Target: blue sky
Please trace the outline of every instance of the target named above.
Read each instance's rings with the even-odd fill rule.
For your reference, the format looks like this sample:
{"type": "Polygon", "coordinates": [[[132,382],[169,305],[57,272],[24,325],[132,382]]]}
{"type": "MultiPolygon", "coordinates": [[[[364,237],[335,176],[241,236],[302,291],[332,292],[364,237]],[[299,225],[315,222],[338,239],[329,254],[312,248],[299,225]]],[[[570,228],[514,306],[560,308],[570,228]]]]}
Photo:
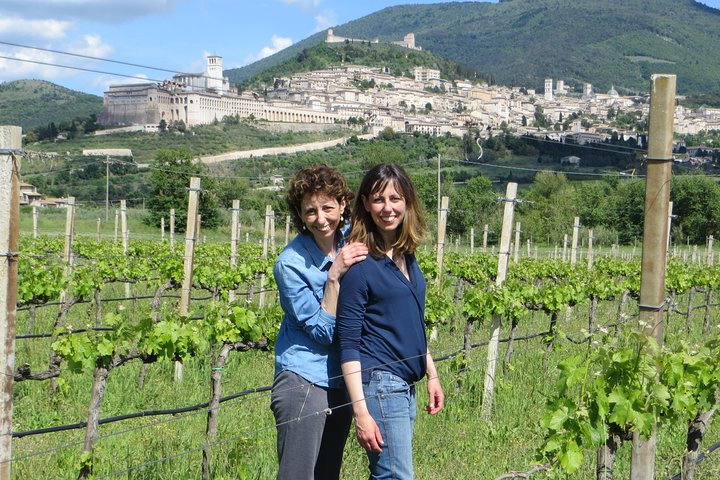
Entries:
{"type": "MultiPolygon", "coordinates": [[[[63,65],[158,80],[169,78],[172,73],[69,56],[56,52],[66,52],[182,72],[199,72],[205,69],[205,56],[211,54],[223,56],[225,69],[242,66],[269,55],[317,32],[361,17],[393,5],[427,3],[447,3],[448,0],[0,0],[0,82],[18,79],[43,79],[80,91],[101,95],[109,84],[128,83],[132,79],[51,66],[63,65]],[[46,50],[29,49],[15,45],[38,47],[46,50]]],[[[703,0],[708,5],[720,9],[720,0],[703,0]]]]}

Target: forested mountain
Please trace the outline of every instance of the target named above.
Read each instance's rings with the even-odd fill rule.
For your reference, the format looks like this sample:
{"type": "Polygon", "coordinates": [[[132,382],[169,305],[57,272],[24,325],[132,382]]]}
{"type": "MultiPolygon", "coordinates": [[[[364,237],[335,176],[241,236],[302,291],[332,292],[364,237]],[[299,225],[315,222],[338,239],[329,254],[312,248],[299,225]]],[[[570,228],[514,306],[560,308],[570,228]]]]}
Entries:
{"type": "MultiPolygon", "coordinates": [[[[417,44],[428,50],[491,75],[501,84],[542,88],[544,78],[564,79],[567,85],[581,89],[583,81],[592,83],[598,92],[614,86],[621,93],[647,91],[651,73],[673,73],[678,75],[678,92],[682,94],[701,94],[720,95],[720,56],[716,53],[720,42],[720,11],[690,0],[506,0],[499,3],[464,2],[391,7],[333,28],[336,35],[367,39],[378,38],[384,42],[401,39],[408,32],[414,32],[417,44]]],[[[261,61],[263,69],[295,56],[304,48],[324,41],[322,32],[261,61]]],[[[235,81],[249,77],[247,73],[258,68],[254,65],[225,72],[235,81]]]]}
{"type": "Polygon", "coordinates": [[[21,126],[26,131],[39,127],[46,127],[48,123],[53,122],[58,123],[71,120],[77,117],[85,118],[91,115],[99,115],[102,109],[103,99],[97,96],[71,90],[49,82],[40,80],[18,80],[0,84],[0,124],[21,126]]]}

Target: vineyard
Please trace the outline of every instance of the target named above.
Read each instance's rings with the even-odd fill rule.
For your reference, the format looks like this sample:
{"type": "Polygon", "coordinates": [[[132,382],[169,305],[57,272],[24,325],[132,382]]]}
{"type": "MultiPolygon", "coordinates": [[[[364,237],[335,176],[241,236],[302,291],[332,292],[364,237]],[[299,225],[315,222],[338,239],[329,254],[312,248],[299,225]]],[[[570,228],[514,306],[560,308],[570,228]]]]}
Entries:
{"type": "MultiPolygon", "coordinates": [[[[62,262],[66,242],[61,238],[22,238],[19,260],[17,362],[14,429],[13,472],[15,478],[114,478],[201,478],[203,467],[217,478],[272,478],[274,466],[274,424],[268,407],[272,370],[272,343],[282,316],[276,301],[271,272],[275,250],[265,256],[259,243],[237,243],[234,265],[231,244],[201,243],[195,253],[189,313],[179,314],[185,256],[179,246],[172,250],[168,241],[130,241],[125,249],[120,241],[83,239],[73,242],[72,262],[62,262]],[[178,378],[175,363],[185,365],[178,378]]],[[[671,258],[668,265],[665,346],[644,354],[637,349],[640,331],[637,320],[640,262],[611,255],[594,258],[593,267],[560,259],[524,257],[509,266],[506,282],[496,288],[497,258],[489,253],[447,252],[441,274],[433,250],[420,251],[421,267],[432,287],[428,296],[426,325],[438,335],[431,344],[448,394],[447,410],[438,418],[418,421],[418,475],[422,478],[446,478],[450,467],[454,478],[494,478],[506,472],[554,462],[554,470],[585,479],[592,475],[595,453],[609,433],[623,438],[631,427],[661,422],[659,473],[669,477],[680,470],[687,428],[698,412],[710,412],[720,375],[715,354],[718,327],[713,295],[720,287],[719,267],[671,258]],[[480,421],[487,327],[492,316],[503,317],[503,349],[498,358],[497,392],[491,422],[480,421]],[[659,382],[653,380],[654,365],[667,365],[659,382]],[[487,474],[473,477],[479,467],[487,474]]],[[[357,445],[349,443],[345,470],[349,479],[364,476],[364,462],[357,445]]],[[[699,466],[698,478],[707,478],[719,468],[711,460],[699,466]]],[[[614,470],[619,478],[625,477],[622,447],[614,470]]],[[[719,437],[709,429],[710,442],[719,437]]]]}
{"type": "MultiPolygon", "coordinates": [[[[447,405],[437,417],[418,416],[414,454],[418,479],[611,478],[720,478],[720,462],[711,454],[720,444],[720,434],[712,423],[720,391],[720,322],[717,299],[720,277],[711,235],[703,248],[674,245],[669,237],[669,154],[649,149],[643,255],[617,245],[594,246],[593,230],[582,227],[581,217],[565,227],[572,238],[571,246],[532,245],[513,218],[518,184],[507,184],[499,244],[488,245],[486,225],[481,246],[475,246],[474,230],[467,241],[445,242],[449,197],[438,197],[438,230],[416,254],[428,284],[426,325],[447,405]],[[652,449],[652,462],[639,463],[638,456],[652,449]]],[[[273,346],[282,317],[272,273],[274,260],[291,233],[286,218],[284,240],[268,204],[262,234],[241,231],[238,200],[234,200],[228,238],[206,242],[198,209],[201,179],[191,177],[184,237],[174,237],[174,210],[169,211],[170,233],[166,239],[164,217],[159,239],[130,239],[125,201],[120,201],[114,238],[95,236],[76,236],[74,197],[67,198],[65,235],[18,235],[0,248],[8,279],[7,312],[12,328],[2,328],[3,344],[14,346],[5,377],[12,422],[4,437],[12,437],[12,456],[0,461],[0,472],[11,471],[13,478],[264,479],[276,476],[275,425],[269,407],[273,368],[273,346]]],[[[366,477],[366,456],[351,438],[344,452],[343,479],[366,477]]],[[[17,207],[7,223],[1,214],[0,233],[18,231],[17,207]]],[[[417,388],[419,405],[426,403],[424,388],[417,388]]],[[[0,190],[0,214],[8,192],[0,190]]],[[[332,415],[331,410],[306,415],[332,415]]]]}

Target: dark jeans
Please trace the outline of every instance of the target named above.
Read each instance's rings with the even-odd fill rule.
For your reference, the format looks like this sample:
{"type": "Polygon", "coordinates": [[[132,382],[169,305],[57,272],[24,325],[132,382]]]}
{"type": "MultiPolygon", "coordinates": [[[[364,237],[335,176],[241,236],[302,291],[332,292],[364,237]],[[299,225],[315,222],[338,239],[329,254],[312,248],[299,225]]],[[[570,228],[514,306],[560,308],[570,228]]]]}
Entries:
{"type": "Polygon", "coordinates": [[[271,406],[277,426],[277,448],[279,463],[278,480],[339,480],[344,447],[352,420],[352,412],[345,389],[333,389],[313,385],[302,377],[290,371],[284,371],[276,377],[272,387],[271,406]],[[333,410],[329,416],[324,412],[329,408],[333,410]]]}

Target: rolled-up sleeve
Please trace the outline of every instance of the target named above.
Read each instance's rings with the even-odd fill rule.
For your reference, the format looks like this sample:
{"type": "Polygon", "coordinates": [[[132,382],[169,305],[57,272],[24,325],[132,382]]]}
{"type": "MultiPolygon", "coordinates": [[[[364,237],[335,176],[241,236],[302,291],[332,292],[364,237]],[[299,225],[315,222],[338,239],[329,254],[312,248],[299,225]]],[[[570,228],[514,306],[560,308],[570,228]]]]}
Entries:
{"type": "Polygon", "coordinates": [[[281,306],[286,316],[286,320],[307,333],[310,338],[322,345],[328,345],[332,343],[335,332],[335,317],[322,309],[321,304],[324,292],[324,282],[315,290],[307,279],[306,272],[308,267],[295,265],[291,262],[277,262],[273,268],[273,272],[278,288],[281,306]]]}
{"type": "Polygon", "coordinates": [[[360,343],[363,323],[368,297],[368,285],[360,263],[351,267],[341,280],[341,284],[338,302],[337,315],[337,332],[340,348],[340,359],[341,363],[360,360],[360,343]]]}

